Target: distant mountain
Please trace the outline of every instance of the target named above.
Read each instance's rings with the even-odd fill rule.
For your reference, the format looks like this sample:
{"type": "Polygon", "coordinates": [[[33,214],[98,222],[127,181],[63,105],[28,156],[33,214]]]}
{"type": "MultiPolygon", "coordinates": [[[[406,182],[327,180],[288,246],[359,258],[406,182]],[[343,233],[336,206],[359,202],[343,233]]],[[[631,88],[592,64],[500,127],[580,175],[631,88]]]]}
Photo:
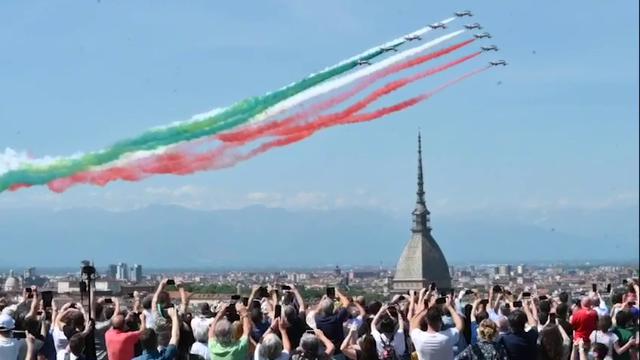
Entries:
{"type": "MultiPolygon", "coordinates": [[[[142,264],[146,267],[232,267],[354,265],[394,264],[409,237],[410,215],[400,218],[378,211],[365,209],[312,210],[296,211],[256,206],[235,210],[200,211],[174,206],[153,206],[136,210],[117,212],[89,208],[64,210],[22,209],[0,210],[0,241],[3,251],[0,267],[23,265],[50,266],[70,266],[85,258],[92,259],[100,266],[119,261],[142,264]]],[[[438,216],[433,232],[450,263],[475,262],[507,262],[599,260],[633,260],[638,258],[638,209],[631,208],[613,215],[595,212],[566,214],[555,220],[572,226],[537,226],[507,217],[485,217],[480,214],[461,216],[438,216]],[[616,220],[619,226],[609,224],[610,231],[598,226],[598,219],[616,220]]]]}

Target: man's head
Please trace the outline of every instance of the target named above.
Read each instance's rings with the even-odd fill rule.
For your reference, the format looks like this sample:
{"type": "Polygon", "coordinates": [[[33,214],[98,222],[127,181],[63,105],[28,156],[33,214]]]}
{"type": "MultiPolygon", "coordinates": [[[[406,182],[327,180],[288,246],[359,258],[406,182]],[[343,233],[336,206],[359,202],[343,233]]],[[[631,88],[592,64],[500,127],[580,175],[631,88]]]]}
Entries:
{"type": "Polygon", "coordinates": [[[566,303],[561,303],[556,306],[556,315],[557,319],[566,320],[568,316],[569,308],[568,304],[566,303]]]}
{"type": "Polygon", "coordinates": [[[222,320],[217,321],[215,325],[214,331],[214,335],[217,342],[223,346],[227,346],[233,344],[235,339],[232,325],[229,321],[225,319],[220,319],[222,320]]]}
{"type": "Polygon", "coordinates": [[[283,348],[283,344],[279,337],[275,334],[271,333],[266,335],[263,339],[261,344],[259,348],[259,359],[262,360],[278,359],[282,354],[283,348]]]}
{"type": "Polygon", "coordinates": [[[142,299],[141,304],[144,310],[150,310],[152,305],[153,297],[153,295],[149,294],[142,299]]]}
{"type": "Polygon", "coordinates": [[[498,319],[498,329],[500,333],[505,333],[509,331],[509,321],[507,317],[503,316],[498,319]]]}
{"type": "Polygon", "coordinates": [[[633,319],[632,314],[628,311],[626,311],[622,310],[624,311],[619,311],[617,312],[615,317],[616,321],[616,326],[622,328],[627,327],[628,323],[633,319]]]}
{"type": "Polygon", "coordinates": [[[334,310],[334,304],[332,300],[327,298],[324,298],[320,303],[320,313],[326,316],[329,316],[333,314],[334,310]]]}
{"type": "Polygon", "coordinates": [[[283,311],[284,316],[288,324],[291,325],[295,323],[298,316],[298,313],[295,307],[291,305],[288,305],[284,306],[282,311],[283,311]]]}
{"type": "Polygon", "coordinates": [[[122,331],[126,331],[126,325],[125,318],[123,315],[119,314],[112,318],[111,322],[114,329],[122,331]]]}
{"type": "Polygon", "coordinates": [[[205,317],[210,318],[214,316],[213,312],[211,310],[210,306],[207,302],[203,302],[205,303],[200,304],[199,311],[200,315],[204,316],[205,317]]]}
{"type": "Polygon", "coordinates": [[[439,307],[433,306],[428,309],[425,317],[428,328],[434,331],[440,331],[442,324],[442,316],[443,314],[439,307]]]}
{"type": "Polygon", "coordinates": [[[250,309],[250,317],[253,323],[257,325],[263,322],[263,314],[260,308],[254,307],[250,309]]]}
{"type": "Polygon", "coordinates": [[[563,291],[563,292],[560,293],[559,296],[558,296],[561,303],[565,303],[565,304],[569,302],[569,293],[563,291]]]}
{"type": "Polygon", "coordinates": [[[385,316],[380,323],[379,328],[380,332],[382,333],[389,334],[393,334],[396,330],[396,321],[390,316],[385,316]]]}
{"type": "Polygon", "coordinates": [[[478,323],[478,324],[484,320],[489,318],[489,314],[487,313],[488,312],[483,310],[478,312],[475,315],[476,319],[476,323],[478,323]]]}
{"type": "Polygon", "coordinates": [[[590,297],[586,296],[583,296],[581,300],[581,307],[584,309],[590,309],[592,306],[592,301],[590,297]]]}
{"type": "Polygon", "coordinates": [[[520,332],[524,331],[527,320],[527,316],[526,315],[523,311],[519,310],[516,310],[512,311],[508,318],[510,327],[513,332],[520,332]]]}
{"type": "Polygon", "coordinates": [[[604,315],[599,317],[598,320],[598,326],[597,324],[598,330],[599,330],[605,333],[608,332],[612,325],[612,321],[611,316],[610,316],[606,314],[604,315]]]}
{"type": "Polygon", "coordinates": [[[158,347],[158,338],[156,332],[152,329],[144,329],[140,334],[139,340],[143,350],[150,352],[156,351],[158,347]]]}

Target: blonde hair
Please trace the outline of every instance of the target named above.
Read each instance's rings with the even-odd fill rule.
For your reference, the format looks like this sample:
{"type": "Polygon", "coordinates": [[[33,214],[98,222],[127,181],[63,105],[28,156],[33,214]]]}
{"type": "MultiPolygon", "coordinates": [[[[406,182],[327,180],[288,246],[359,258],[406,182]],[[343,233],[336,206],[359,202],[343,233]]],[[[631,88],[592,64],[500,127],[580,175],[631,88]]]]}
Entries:
{"type": "Polygon", "coordinates": [[[485,319],[479,324],[478,331],[478,335],[482,340],[489,341],[493,341],[496,337],[498,333],[497,327],[494,321],[489,319],[485,319]]]}

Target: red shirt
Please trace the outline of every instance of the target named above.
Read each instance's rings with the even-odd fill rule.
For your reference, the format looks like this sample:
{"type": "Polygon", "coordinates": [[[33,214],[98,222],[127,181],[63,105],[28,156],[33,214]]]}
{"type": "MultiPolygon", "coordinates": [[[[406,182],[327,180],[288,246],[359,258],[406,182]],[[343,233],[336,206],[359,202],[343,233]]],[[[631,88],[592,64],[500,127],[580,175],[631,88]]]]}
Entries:
{"type": "Polygon", "coordinates": [[[130,360],[134,358],[134,347],[138,340],[140,335],[140,331],[130,332],[125,332],[111,328],[105,334],[105,341],[109,360],[130,360]]]}
{"type": "Polygon", "coordinates": [[[571,324],[574,329],[574,341],[581,339],[586,343],[590,343],[589,337],[591,333],[597,329],[598,316],[596,310],[590,309],[580,308],[572,317],[571,324]]]}

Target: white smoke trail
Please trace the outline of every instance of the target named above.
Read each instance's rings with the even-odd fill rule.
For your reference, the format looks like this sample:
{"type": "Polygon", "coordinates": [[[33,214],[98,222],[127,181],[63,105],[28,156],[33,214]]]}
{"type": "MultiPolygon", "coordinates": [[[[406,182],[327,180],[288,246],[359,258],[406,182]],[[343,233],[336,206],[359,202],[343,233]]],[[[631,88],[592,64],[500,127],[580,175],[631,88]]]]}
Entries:
{"type": "Polygon", "coordinates": [[[289,109],[301,103],[339,88],[372,74],[384,68],[413,56],[439,44],[462,34],[466,30],[459,30],[452,33],[442,36],[424,44],[398,53],[381,61],[365,67],[359,70],[318,85],[301,92],[278,103],[253,117],[248,123],[254,123],[262,121],[289,109]]]}

